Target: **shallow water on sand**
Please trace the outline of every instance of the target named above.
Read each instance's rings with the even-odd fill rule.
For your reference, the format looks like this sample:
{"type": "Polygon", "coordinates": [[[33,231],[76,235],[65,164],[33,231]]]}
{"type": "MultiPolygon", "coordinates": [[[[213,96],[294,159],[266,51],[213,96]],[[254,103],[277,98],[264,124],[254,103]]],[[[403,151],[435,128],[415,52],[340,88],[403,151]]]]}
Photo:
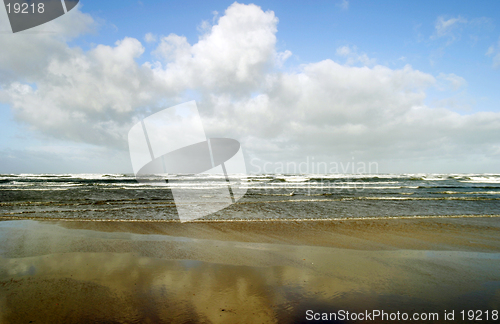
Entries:
{"type": "MultiPolygon", "coordinates": [[[[112,231],[114,224],[110,224],[106,231],[79,228],[78,224],[28,221],[0,221],[0,317],[2,323],[40,322],[45,323],[78,323],[95,322],[118,323],[195,323],[199,322],[226,323],[290,323],[307,322],[306,311],[323,312],[384,310],[388,312],[437,312],[443,322],[444,311],[455,310],[455,316],[462,310],[500,310],[500,244],[494,235],[499,227],[495,219],[482,222],[460,227],[447,223],[439,227],[422,223],[405,227],[413,229],[395,239],[399,231],[377,228],[376,220],[366,226],[361,220],[356,230],[361,236],[349,235],[350,226],[325,228],[301,224],[265,225],[277,228],[265,230],[253,227],[230,228],[223,224],[165,224],[183,235],[168,235],[169,229],[152,228],[150,234],[137,234],[148,229],[144,227],[128,232],[112,231]],[[452,240],[459,233],[463,243],[452,240]],[[378,245],[379,239],[385,240],[386,245],[378,245]]],[[[397,225],[386,223],[385,229],[397,225]]]]}

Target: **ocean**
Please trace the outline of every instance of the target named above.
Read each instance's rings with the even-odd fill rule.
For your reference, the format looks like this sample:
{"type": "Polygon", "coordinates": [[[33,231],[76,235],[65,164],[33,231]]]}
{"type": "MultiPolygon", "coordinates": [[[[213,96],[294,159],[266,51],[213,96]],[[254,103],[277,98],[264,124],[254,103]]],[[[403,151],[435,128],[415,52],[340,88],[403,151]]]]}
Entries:
{"type": "MultiPolygon", "coordinates": [[[[404,218],[450,216],[457,217],[477,215],[500,215],[500,174],[400,174],[352,175],[348,174],[322,175],[291,175],[269,174],[265,175],[241,175],[233,179],[236,186],[247,192],[240,200],[226,208],[198,219],[195,221],[234,221],[336,219],[365,218],[404,218]]],[[[35,219],[141,221],[179,221],[171,187],[193,192],[200,190],[208,191],[227,186],[225,176],[204,174],[171,176],[169,185],[155,181],[138,182],[133,175],[121,174],[4,174],[0,176],[0,217],[4,219],[35,219]]]]}

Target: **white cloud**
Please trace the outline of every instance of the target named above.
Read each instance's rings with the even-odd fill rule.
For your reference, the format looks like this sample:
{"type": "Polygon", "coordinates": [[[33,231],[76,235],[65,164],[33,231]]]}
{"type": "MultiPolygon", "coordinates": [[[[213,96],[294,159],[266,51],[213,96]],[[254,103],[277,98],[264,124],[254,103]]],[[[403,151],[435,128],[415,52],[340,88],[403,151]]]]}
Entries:
{"type": "Polygon", "coordinates": [[[187,40],[185,36],[179,36],[175,34],[171,34],[168,36],[160,38],[160,43],[156,49],[151,53],[165,62],[171,62],[180,61],[190,56],[191,46],[187,40]]]}
{"type": "Polygon", "coordinates": [[[451,97],[443,99],[437,99],[433,100],[433,106],[438,107],[446,108],[451,110],[453,111],[462,112],[466,112],[470,113],[472,111],[472,107],[476,104],[475,101],[468,98],[464,96],[460,96],[458,97],[451,97]]]}
{"type": "Polygon", "coordinates": [[[497,43],[489,47],[488,52],[487,50],[486,55],[492,57],[493,61],[493,67],[496,68],[500,67],[500,37],[497,43]]]}
{"type": "Polygon", "coordinates": [[[460,33],[463,25],[467,24],[468,20],[460,16],[453,18],[446,19],[442,16],[437,18],[435,25],[435,31],[431,38],[431,39],[435,39],[444,37],[448,39],[448,44],[450,44],[454,41],[460,37],[460,33]]]}
{"type": "Polygon", "coordinates": [[[345,10],[347,10],[349,7],[349,1],[347,0],[341,0],[341,1],[337,3],[337,6],[345,10]]]}
{"type": "Polygon", "coordinates": [[[276,66],[281,67],[288,58],[292,56],[292,52],[288,50],[283,51],[285,52],[280,52],[276,53],[276,57],[275,62],[276,66]]]}
{"type": "MultiPolygon", "coordinates": [[[[215,106],[212,122],[207,129],[210,132],[232,133],[237,139],[251,135],[252,141],[265,141],[274,143],[276,147],[272,152],[281,156],[297,156],[311,154],[322,154],[329,151],[337,156],[346,156],[353,150],[382,148],[384,152],[388,146],[393,146],[388,141],[392,137],[391,132],[404,132],[415,110],[424,109],[425,89],[435,83],[433,76],[414,70],[409,65],[400,70],[392,70],[383,66],[357,68],[341,65],[329,59],[321,62],[304,65],[300,72],[295,74],[281,74],[270,80],[266,92],[257,97],[231,101],[227,98],[213,97],[209,104],[215,106]]],[[[257,146],[252,149],[260,151],[257,146]]]]}
{"type": "Polygon", "coordinates": [[[207,20],[203,20],[197,28],[198,31],[203,34],[204,34],[211,31],[209,30],[216,24],[219,17],[219,13],[216,11],[212,11],[212,21],[210,22],[207,20]]]}
{"type": "Polygon", "coordinates": [[[446,90],[447,88],[451,88],[451,90],[455,91],[467,85],[467,83],[465,79],[452,73],[449,74],[441,73],[438,75],[438,79],[445,81],[449,84],[448,85],[439,87],[442,90],[446,90]]]}
{"type": "Polygon", "coordinates": [[[12,82],[2,90],[1,97],[7,99],[14,111],[16,118],[27,123],[37,130],[63,138],[90,143],[116,145],[122,142],[123,133],[127,128],[133,116],[137,113],[136,109],[151,104],[159,98],[160,88],[155,85],[153,72],[149,68],[137,65],[135,59],[143,53],[144,49],[137,39],[126,38],[117,42],[114,47],[99,45],[85,54],[77,48],[65,49],[64,56],[55,55],[43,69],[43,76],[36,80],[36,87],[18,82],[12,82]]]}
{"type": "Polygon", "coordinates": [[[157,39],[156,35],[155,35],[151,33],[146,33],[148,34],[145,34],[144,38],[145,42],[150,43],[152,43],[157,41],[157,39]]]}
{"type": "Polygon", "coordinates": [[[359,54],[356,46],[351,47],[346,45],[346,46],[339,47],[336,51],[337,55],[348,58],[347,59],[346,64],[348,65],[352,65],[356,63],[360,63],[363,65],[367,66],[371,66],[375,65],[376,61],[376,59],[372,59],[367,56],[367,54],[363,53],[359,54]]]}
{"type": "Polygon", "coordinates": [[[337,51],[336,51],[338,55],[343,56],[349,56],[347,55],[351,54],[351,50],[349,46],[344,46],[337,48],[337,51]]]}
{"type": "MultiPolygon", "coordinates": [[[[68,13],[54,20],[40,26],[35,29],[31,29],[13,34],[7,33],[0,34],[0,41],[2,45],[2,50],[0,50],[0,87],[5,85],[6,83],[16,81],[20,79],[30,82],[43,78],[44,72],[44,68],[54,59],[67,59],[71,54],[66,42],[82,34],[91,32],[96,29],[97,24],[90,15],[80,12],[77,7],[72,10],[68,13]]],[[[6,11],[0,9],[0,30],[7,31],[11,29],[6,11]]]]}
{"type": "MultiPolygon", "coordinates": [[[[356,47],[341,46],[336,53],[348,60],[344,65],[329,59],[302,65],[293,72],[283,72],[278,68],[292,53],[276,51],[277,19],[272,11],[264,12],[259,6],[234,3],[196,43],[190,44],[185,37],[172,34],[160,38],[153,53],[156,60],[139,66],[136,60],[146,51],[141,43],[134,38],[124,38],[111,46],[99,45],[89,51],[68,47],[64,40],[53,35],[22,46],[30,53],[40,52],[35,71],[14,65],[11,75],[1,79],[0,100],[9,103],[18,119],[40,132],[57,138],[125,149],[127,129],[142,116],[191,98],[186,93],[196,94],[208,137],[224,136],[239,139],[248,154],[266,159],[283,160],[299,159],[305,155],[323,156],[333,159],[350,158],[355,154],[358,159],[372,160],[395,159],[410,161],[424,157],[436,162],[444,157],[457,159],[474,154],[498,158],[498,139],[500,135],[500,114],[483,112],[470,115],[460,115],[448,109],[428,107],[425,103],[427,89],[445,82],[455,90],[467,85],[464,79],[452,73],[435,76],[413,69],[409,64],[398,70],[378,65],[364,53],[358,54],[356,47]]],[[[0,69],[6,72],[19,54],[16,48],[0,53],[0,69]]],[[[77,11],[78,17],[88,17],[77,11]]]]}
{"type": "MultiPolygon", "coordinates": [[[[172,80],[172,78],[185,80],[191,87],[195,84],[211,91],[242,91],[246,93],[259,87],[264,78],[266,72],[271,68],[275,55],[276,34],[278,21],[273,12],[263,12],[258,6],[234,4],[227,9],[225,15],[219,19],[218,24],[212,27],[211,31],[203,36],[200,41],[189,48],[189,54],[169,64],[165,70],[156,69],[157,73],[167,80],[172,80]]],[[[186,43],[176,43],[164,38],[161,43],[176,49],[180,47],[185,50],[186,43]]]]}
{"type": "Polygon", "coordinates": [[[445,20],[443,16],[439,16],[437,20],[435,25],[437,38],[438,37],[449,36],[451,32],[456,28],[458,28],[459,24],[463,24],[467,23],[467,19],[463,18],[464,17],[459,16],[456,18],[452,18],[445,20]]]}

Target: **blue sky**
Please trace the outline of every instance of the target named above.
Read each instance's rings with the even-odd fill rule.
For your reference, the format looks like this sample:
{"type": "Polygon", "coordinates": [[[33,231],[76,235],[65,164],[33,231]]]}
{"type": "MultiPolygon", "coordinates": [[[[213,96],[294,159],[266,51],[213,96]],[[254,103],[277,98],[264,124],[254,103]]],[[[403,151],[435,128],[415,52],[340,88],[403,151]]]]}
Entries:
{"type": "Polygon", "coordinates": [[[208,134],[237,138],[245,149],[247,159],[266,161],[302,161],[308,156],[327,161],[378,161],[383,172],[500,172],[500,97],[498,89],[500,78],[500,3],[496,1],[378,2],[341,0],[307,3],[300,1],[259,1],[237,4],[230,1],[105,1],[80,1],[79,6],[63,17],[25,32],[10,34],[5,12],[0,12],[3,48],[0,57],[0,151],[0,172],[32,173],[45,172],[131,172],[126,143],[126,130],[140,117],[160,109],[158,102],[176,103],[196,99],[208,134]],[[209,51],[227,49],[236,38],[237,44],[227,53],[228,67],[209,51]],[[102,96],[93,100],[94,109],[84,105],[96,90],[89,90],[89,85],[101,83],[102,96]],[[174,72],[182,68],[193,75],[206,69],[205,80],[188,79],[174,72]],[[18,63],[21,53],[36,53],[36,62],[18,63]],[[133,103],[122,109],[124,96],[113,96],[123,91],[133,103]],[[154,74],[154,82],[142,81],[136,86],[130,84],[154,74]],[[143,94],[142,99],[133,98],[132,90],[143,94]],[[83,98],[63,96],[72,91],[83,98]],[[235,71],[242,66],[246,74],[242,76],[235,71]],[[60,80],[66,80],[73,86],[62,85],[60,80]],[[116,47],[115,56],[106,56],[116,47]],[[217,85],[208,82],[212,75],[217,85]]]}

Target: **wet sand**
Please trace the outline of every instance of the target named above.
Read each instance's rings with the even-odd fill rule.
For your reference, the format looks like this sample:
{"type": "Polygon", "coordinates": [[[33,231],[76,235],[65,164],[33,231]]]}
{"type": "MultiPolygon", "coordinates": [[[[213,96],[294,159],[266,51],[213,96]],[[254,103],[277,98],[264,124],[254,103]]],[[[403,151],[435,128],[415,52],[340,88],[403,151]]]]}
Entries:
{"type": "MultiPolygon", "coordinates": [[[[455,310],[456,321],[461,310],[500,310],[500,217],[470,217],[464,218],[387,219],[331,221],[273,222],[181,223],[42,221],[0,221],[0,323],[89,323],[307,323],[306,310],[329,313],[344,310],[355,312],[378,310],[389,312],[437,312],[440,316],[438,322],[444,322],[444,312],[455,310]]],[[[384,322],[380,318],[370,323],[384,322]]]]}

